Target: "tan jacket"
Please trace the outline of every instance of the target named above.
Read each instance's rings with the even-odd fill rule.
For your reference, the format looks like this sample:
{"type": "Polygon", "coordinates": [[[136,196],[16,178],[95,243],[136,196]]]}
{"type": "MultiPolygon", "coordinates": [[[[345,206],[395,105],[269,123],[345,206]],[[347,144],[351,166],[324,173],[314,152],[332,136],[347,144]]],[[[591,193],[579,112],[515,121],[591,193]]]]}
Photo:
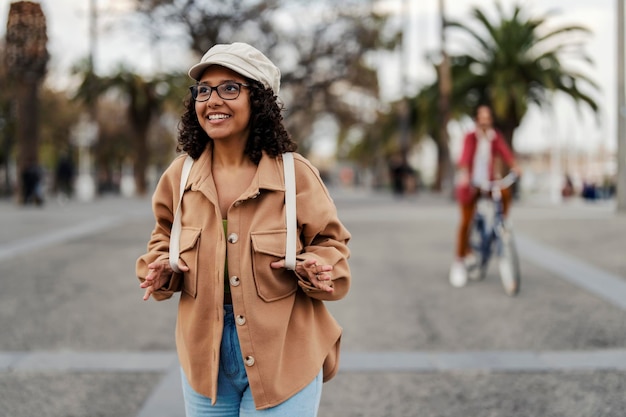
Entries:
{"type": "MultiPolygon", "coordinates": [[[[335,206],[316,169],[302,156],[295,154],[297,216],[299,237],[297,251],[299,260],[314,258],[321,264],[333,265],[333,293],[321,292],[292,271],[271,269],[270,263],[284,258],[286,236],[282,158],[272,158],[264,154],[250,186],[228,210],[228,234],[224,234],[215,185],[211,173],[211,149],[207,149],[193,165],[182,201],[182,229],[180,243],[180,256],[191,269],[187,274],[173,274],[168,287],[155,292],[153,296],[158,300],[168,299],[177,291],[181,291],[176,329],[176,343],[180,363],[193,389],[216,402],[220,347],[223,328],[224,260],[228,251],[228,271],[238,335],[249,382],[256,407],[260,409],[276,406],[296,393],[312,381],[323,367],[325,382],[337,373],[341,329],[325,307],[323,301],[343,299],[350,287],[349,250],[347,246],[350,235],[338,218],[335,206]]],[[[153,196],[153,206],[156,222],[148,247],[148,252],[137,260],[136,273],[141,281],[147,274],[147,265],[156,260],[168,259],[169,238],[174,209],[178,202],[181,171],[184,159],[182,155],[177,158],[163,174],[153,196]]]]}

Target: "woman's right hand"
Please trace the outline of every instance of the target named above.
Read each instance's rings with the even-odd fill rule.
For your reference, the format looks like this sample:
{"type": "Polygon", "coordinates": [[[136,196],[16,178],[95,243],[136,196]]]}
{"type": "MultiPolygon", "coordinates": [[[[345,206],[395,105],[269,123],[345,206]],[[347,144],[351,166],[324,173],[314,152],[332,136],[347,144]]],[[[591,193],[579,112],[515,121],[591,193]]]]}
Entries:
{"type": "Polygon", "coordinates": [[[465,187],[469,186],[470,182],[470,178],[469,173],[466,169],[459,169],[456,174],[455,179],[455,185],[458,187],[465,187]]]}
{"type": "MultiPolygon", "coordinates": [[[[172,270],[169,264],[169,260],[161,260],[163,261],[154,262],[148,265],[149,272],[144,281],[140,284],[140,288],[145,288],[145,292],[143,298],[144,301],[149,299],[151,294],[163,287],[167,286],[172,273],[172,270]]],[[[189,271],[189,267],[180,258],[178,261],[178,266],[181,271],[185,272],[189,271]]]]}

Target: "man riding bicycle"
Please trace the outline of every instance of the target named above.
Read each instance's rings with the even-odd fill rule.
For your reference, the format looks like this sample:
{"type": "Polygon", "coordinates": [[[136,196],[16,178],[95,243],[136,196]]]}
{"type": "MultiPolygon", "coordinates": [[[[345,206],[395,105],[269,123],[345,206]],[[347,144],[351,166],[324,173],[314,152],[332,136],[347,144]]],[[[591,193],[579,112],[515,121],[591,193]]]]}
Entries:
{"type": "MultiPolygon", "coordinates": [[[[463,287],[467,282],[468,275],[467,268],[476,262],[469,245],[469,235],[471,224],[476,208],[476,204],[480,195],[477,187],[487,182],[501,177],[501,171],[496,169],[496,161],[503,160],[509,168],[519,176],[521,172],[516,162],[514,155],[504,139],[502,133],[493,127],[493,118],[491,108],[487,105],[479,105],[475,112],[475,130],[467,134],[464,139],[462,152],[457,165],[456,190],[456,196],[461,213],[457,237],[456,258],[451,267],[449,279],[451,284],[456,287],[463,287]]],[[[503,216],[507,216],[512,198],[511,188],[502,189],[503,216]]]]}

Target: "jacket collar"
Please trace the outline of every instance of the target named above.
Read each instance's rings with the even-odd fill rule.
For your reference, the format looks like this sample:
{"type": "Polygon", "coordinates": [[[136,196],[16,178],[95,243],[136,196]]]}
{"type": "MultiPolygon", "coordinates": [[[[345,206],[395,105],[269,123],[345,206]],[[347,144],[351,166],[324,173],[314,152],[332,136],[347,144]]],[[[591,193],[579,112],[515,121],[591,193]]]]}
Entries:
{"type": "Polygon", "coordinates": [[[490,129],[483,133],[482,131],[478,130],[475,131],[475,135],[477,139],[478,140],[479,140],[483,139],[488,141],[491,142],[494,140],[496,135],[494,129],[490,128],[490,129]]]}
{"type": "Polygon", "coordinates": [[[282,158],[273,158],[269,156],[264,151],[258,166],[257,173],[255,177],[256,182],[258,180],[257,185],[258,189],[264,189],[274,191],[283,191],[285,190],[282,158]]]}
{"type": "MultiPolygon", "coordinates": [[[[282,163],[282,158],[275,158],[268,156],[264,150],[262,156],[250,186],[242,197],[247,198],[255,196],[259,194],[260,190],[281,191],[285,191],[282,163]]],[[[212,174],[212,148],[208,145],[205,150],[194,163],[189,178],[187,188],[199,191],[206,195],[211,201],[217,201],[217,193],[212,174]]]]}

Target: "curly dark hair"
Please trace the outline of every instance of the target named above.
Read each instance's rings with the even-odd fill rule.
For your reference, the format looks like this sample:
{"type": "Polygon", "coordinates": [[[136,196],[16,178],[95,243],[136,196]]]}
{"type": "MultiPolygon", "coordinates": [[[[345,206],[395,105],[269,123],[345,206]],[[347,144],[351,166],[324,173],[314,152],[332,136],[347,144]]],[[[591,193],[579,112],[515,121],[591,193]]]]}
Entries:
{"type": "MultiPolygon", "coordinates": [[[[267,89],[259,82],[252,80],[248,80],[250,96],[251,114],[249,123],[250,133],[244,152],[254,163],[258,164],[264,150],[269,156],[275,157],[283,153],[296,151],[298,145],[291,137],[283,125],[282,107],[278,103],[276,97],[271,89],[267,89]]],[[[198,122],[194,99],[190,96],[185,101],[186,110],[182,116],[178,127],[179,133],[177,151],[184,151],[195,160],[199,158],[208,144],[212,145],[213,141],[202,128],[198,122]]]]}

